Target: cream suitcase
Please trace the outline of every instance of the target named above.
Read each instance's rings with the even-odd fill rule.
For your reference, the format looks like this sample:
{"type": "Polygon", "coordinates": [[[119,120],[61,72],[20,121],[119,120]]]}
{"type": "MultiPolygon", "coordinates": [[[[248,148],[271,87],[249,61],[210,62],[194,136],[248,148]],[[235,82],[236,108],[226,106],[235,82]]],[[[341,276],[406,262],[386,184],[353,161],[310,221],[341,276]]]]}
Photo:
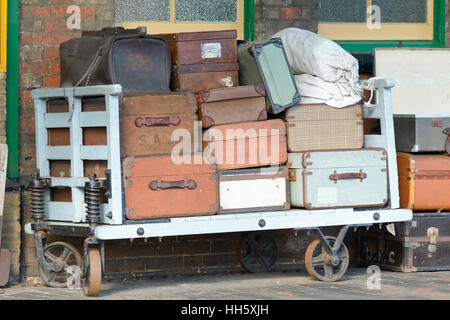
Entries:
{"type": "Polygon", "coordinates": [[[288,152],[300,152],[317,150],[356,149],[362,148],[364,143],[364,131],[362,107],[359,104],[339,109],[331,107],[325,104],[310,104],[308,105],[297,105],[287,110],[284,115],[284,119],[287,123],[287,140],[288,152]]]}
{"type": "Polygon", "coordinates": [[[265,211],[290,210],[289,177],[289,173],[287,167],[268,167],[262,168],[237,170],[219,171],[219,213],[229,213],[252,212],[265,211]]]}

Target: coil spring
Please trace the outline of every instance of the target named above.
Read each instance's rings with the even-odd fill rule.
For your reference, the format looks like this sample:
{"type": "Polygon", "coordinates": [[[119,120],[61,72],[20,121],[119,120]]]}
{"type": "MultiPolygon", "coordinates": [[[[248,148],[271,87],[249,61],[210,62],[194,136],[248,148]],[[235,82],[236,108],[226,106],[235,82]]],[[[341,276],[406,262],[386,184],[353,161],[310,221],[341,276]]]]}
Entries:
{"type": "Polygon", "coordinates": [[[100,197],[103,187],[96,179],[97,178],[95,174],[90,174],[88,178],[90,181],[86,183],[85,188],[86,217],[86,221],[92,226],[98,224],[100,217],[100,197]]]}
{"type": "Polygon", "coordinates": [[[36,172],[32,174],[32,180],[29,187],[30,192],[31,208],[32,217],[36,223],[38,223],[45,218],[44,199],[44,190],[46,186],[43,180],[40,179],[39,175],[40,174],[36,172]]]}

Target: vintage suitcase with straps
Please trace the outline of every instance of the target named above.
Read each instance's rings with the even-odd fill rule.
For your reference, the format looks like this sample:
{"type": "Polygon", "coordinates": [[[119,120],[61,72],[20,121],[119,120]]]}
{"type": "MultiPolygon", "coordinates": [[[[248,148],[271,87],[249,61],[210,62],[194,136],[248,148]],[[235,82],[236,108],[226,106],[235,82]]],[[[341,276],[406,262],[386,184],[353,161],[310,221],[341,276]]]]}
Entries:
{"type": "Polygon", "coordinates": [[[175,91],[190,92],[195,92],[217,88],[239,86],[238,72],[239,68],[237,57],[237,32],[233,30],[219,31],[191,32],[164,34],[158,35],[164,38],[169,42],[172,60],[171,89],[175,91]]]}
{"type": "Polygon", "coordinates": [[[284,122],[278,119],[271,120],[247,122],[219,125],[210,128],[203,133],[203,148],[204,154],[208,157],[214,158],[217,163],[218,170],[228,170],[276,165],[285,163],[287,159],[286,132],[286,128],[284,122]]]}
{"type": "Polygon", "coordinates": [[[121,157],[165,154],[169,154],[173,151],[175,146],[183,139],[188,139],[191,147],[189,152],[193,153],[195,149],[200,150],[201,142],[201,129],[197,114],[197,102],[193,93],[180,93],[158,94],[124,97],[121,103],[120,114],[121,157]],[[179,128],[185,130],[180,136],[171,137],[179,128]],[[197,139],[196,143],[193,139],[197,139]]]}
{"type": "Polygon", "coordinates": [[[61,82],[61,87],[65,87],[112,84],[121,84],[123,95],[136,94],[143,94],[163,92],[169,92],[170,75],[171,69],[169,45],[164,38],[148,35],[145,27],[129,30],[119,27],[114,28],[105,28],[97,32],[83,32],[81,38],[75,38],[60,44],[61,82]]]}
{"type": "Polygon", "coordinates": [[[135,220],[166,217],[172,217],[206,215],[212,215],[218,212],[219,206],[217,172],[215,164],[206,163],[202,156],[194,155],[184,158],[189,163],[175,162],[170,155],[165,156],[141,157],[128,157],[123,160],[124,191],[125,209],[126,219],[135,220]]]}
{"type": "Polygon", "coordinates": [[[286,167],[267,168],[243,169],[239,170],[219,171],[219,213],[230,213],[253,212],[265,211],[290,210],[289,180],[288,171],[286,167]]]}
{"type": "Polygon", "coordinates": [[[399,178],[400,208],[425,211],[429,210],[433,211],[450,210],[450,199],[448,191],[450,187],[450,157],[445,155],[425,154],[420,155],[403,153],[397,153],[398,174],[399,178]]]}
{"type": "Polygon", "coordinates": [[[282,116],[287,123],[288,152],[301,152],[317,150],[361,149],[364,144],[364,127],[362,105],[355,105],[340,109],[334,108],[324,104],[315,104],[311,105],[297,105],[288,109],[282,116]]]}
{"type": "Polygon", "coordinates": [[[314,151],[302,153],[288,153],[288,165],[290,169],[291,195],[291,206],[309,209],[346,208],[369,207],[384,207],[388,202],[388,189],[387,154],[384,149],[357,149],[353,150],[342,150],[314,151]]]}
{"type": "Polygon", "coordinates": [[[267,93],[266,106],[269,114],[278,114],[290,107],[300,102],[301,98],[291,71],[283,45],[282,40],[278,38],[273,38],[275,39],[253,42],[242,43],[238,48],[239,70],[239,81],[241,85],[248,85],[264,83],[267,93]]]}
{"type": "Polygon", "coordinates": [[[172,66],[172,71],[170,88],[174,91],[189,92],[197,92],[203,90],[208,90],[218,88],[226,88],[239,86],[238,72],[239,66],[237,62],[231,62],[227,63],[210,63],[187,65],[176,65],[172,66]]]}
{"type": "Polygon", "coordinates": [[[391,224],[389,232],[385,226],[381,231],[378,227],[367,230],[361,230],[358,232],[359,254],[359,265],[364,266],[377,265],[382,269],[405,272],[438,271],[450,270],[450,213],[444,213],[438,214],[434,213],[414,213],[413,221],[391,224]]]}
{"type": "Polygon", "coordinates": [[[264,85],[252,85],[248,86],[242,86],[231,88],[223,88],[199,91],[196,95],[199,105],[199,117],[202,122],[203,128],[208,128],[217,125],[243,122],[267,120],[267,114],[265,104],[265,92],[264,85]]]}

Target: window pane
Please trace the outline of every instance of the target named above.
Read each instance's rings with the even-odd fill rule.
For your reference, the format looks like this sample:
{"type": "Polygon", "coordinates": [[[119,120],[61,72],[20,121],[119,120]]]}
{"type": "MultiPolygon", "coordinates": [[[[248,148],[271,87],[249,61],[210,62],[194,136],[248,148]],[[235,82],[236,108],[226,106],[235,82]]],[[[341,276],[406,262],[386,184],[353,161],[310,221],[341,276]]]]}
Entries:
{"type": "Polygon", "coordinates": [[[367,11],[367,0],[319,0],[319,22],[345,22],[350,23],[355,22],[357,23],[366,22],[367,11]]]}
{"type": "Polygon", "coordinates": [[[194,1],[190,0],[176,0],[175,11],[175,21],[221,22],[237,22],[237,0],[198,0],[194,1]]]}
{"type": "Polygon", "coordinates": [[[373,0],[371,5],[376,5],[380,7],[381,11],[381,22],[388,23],[427,23],[427,0],[410,0],[406,1],[402,0],[373,0]]]}
{"type": "Polygon", "coordinates": [[[115,21],[119,22],[124,21],[170,21],[170,0],[132,0],[134,1],[126,0],[115,0],[115,21]]]}

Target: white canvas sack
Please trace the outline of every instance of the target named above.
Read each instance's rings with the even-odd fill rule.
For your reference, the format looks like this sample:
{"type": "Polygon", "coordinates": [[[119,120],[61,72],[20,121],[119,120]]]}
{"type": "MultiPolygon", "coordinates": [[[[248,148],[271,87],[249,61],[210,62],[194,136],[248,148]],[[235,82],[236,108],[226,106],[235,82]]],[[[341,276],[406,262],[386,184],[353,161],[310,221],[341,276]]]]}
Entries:
{"type": "Polygon", "coordinates": [[[361,100],[362,91],[358,82],[359,78],[359,69],[358,60],[339,46],[338,44],[315,33],[297,28],[288,28],[276,33],[272,37],[282,39],[286,54],[302,98],[301,104],[314,103],[325,103],[336,108],[341,108],[357,103],[361,100]]]}

